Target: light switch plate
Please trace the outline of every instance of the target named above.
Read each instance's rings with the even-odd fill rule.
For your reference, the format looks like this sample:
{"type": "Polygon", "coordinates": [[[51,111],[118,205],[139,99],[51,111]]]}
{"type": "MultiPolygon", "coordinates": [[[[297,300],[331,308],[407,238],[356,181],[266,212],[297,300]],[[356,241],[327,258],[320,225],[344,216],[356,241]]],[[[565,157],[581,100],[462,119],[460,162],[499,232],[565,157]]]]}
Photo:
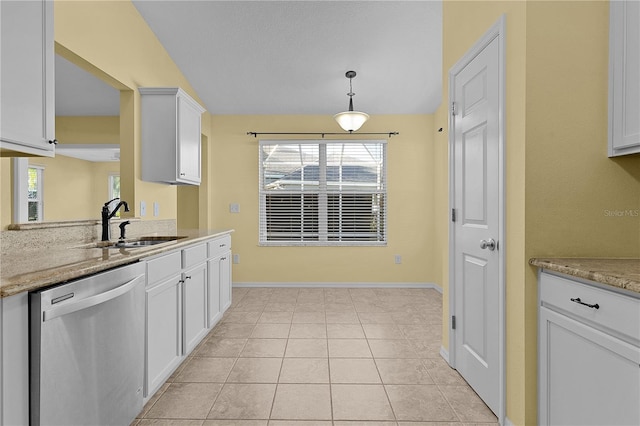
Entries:
{"type": "Polygon", "coordinates": [[[240,212],[240,208],[239,204],[235,203],[233,203],[229,205],[229,209],[231,213],[238,213],[240,212]]]}
{"type": "Polygon", "coordinates": [[[140,201],[140,215],[141,217],[146,215],[146,202],[144,201],[140,201]]]}
{"type": "Polygon", "coordinates": [[[153,215],[157,217],[158,215],[159,217],[159,204],[158,202],[154,202],[153,205],[153,215]]]}

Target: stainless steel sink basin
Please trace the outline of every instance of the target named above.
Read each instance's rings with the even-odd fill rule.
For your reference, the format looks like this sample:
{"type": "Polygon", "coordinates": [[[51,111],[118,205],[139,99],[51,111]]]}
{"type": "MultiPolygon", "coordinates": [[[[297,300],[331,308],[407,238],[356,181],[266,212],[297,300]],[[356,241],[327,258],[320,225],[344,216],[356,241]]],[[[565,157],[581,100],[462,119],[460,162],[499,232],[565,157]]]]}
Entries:
{"type": "Polygon", "coordinates": [[[112,249],[121,248],[135,248],[146,247],[165,243],[171,240],[139,240],[137,241],[119,242],[104,246],[101,248],[114,248],[112,249]]]}
{"type": "Polygon", "coordinates": [[[143,248],[171,242],[187,237],[185,236],[149,236],[130,240],[114,242],[110,241],[99,242],[87,245],[81,246],[81,248],[87,248],[92,249],[96,248],[105,249],[124,249],[143,248]]]}

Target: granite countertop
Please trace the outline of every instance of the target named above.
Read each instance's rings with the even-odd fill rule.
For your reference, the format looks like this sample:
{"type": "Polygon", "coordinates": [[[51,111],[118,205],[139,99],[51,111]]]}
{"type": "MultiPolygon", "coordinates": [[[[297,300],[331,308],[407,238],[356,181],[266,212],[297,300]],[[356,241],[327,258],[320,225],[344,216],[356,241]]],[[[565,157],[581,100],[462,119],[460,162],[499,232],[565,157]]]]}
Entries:
{"type": "Polygon", "coordinates": [[[612,259],[602,258],[532,258],[529,262],[531,265],[548,270],[558,272],[592,281],[633,292],[640,293],[640,259],[628,259],[616,258],[612,259]]]}
{"type": "Polygon", "coordinates": [[[115,267],[136,262],[144,258],[181,248],[194,243],[231,233],[234,230],[182,230],[178,229],[175,235],[183,238],[143,248],[119,249],[105,249],[97,247],[91,248],[97,243],[61,247],[54,249],[26,250],[0,256],[0,298],[7,297],[27,291],[31,291],[51,285],[82,277],[115,267]]]}

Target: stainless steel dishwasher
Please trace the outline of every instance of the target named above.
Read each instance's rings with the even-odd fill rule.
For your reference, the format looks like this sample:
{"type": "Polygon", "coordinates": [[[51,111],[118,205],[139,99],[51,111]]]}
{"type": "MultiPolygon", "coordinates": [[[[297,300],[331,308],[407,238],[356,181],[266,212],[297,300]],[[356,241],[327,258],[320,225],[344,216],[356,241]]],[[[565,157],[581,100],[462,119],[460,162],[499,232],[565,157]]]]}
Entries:
{"type": "Polygon", "coordinates": [[[47,289],[30,293],[30,425],[129,425],[142,409],[143,396],[145,297],[145,263],[135,263],[47,289]]]}

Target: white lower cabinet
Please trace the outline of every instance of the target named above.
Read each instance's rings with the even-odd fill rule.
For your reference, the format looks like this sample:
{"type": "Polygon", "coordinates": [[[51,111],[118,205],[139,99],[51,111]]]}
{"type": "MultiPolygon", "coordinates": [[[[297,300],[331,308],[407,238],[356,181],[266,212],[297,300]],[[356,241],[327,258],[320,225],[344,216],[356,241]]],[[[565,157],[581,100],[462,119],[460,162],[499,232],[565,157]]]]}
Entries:
{"type": "Polygon", "coordinates": [[[207,324],[210,329],[218,323],[222,317],[223,311],[221,308],[220,297],[221,280],[220,269],[220,258],[216,257],[208,260],[208,298],[207,305],[208,309],[207,318],[207,324]]]}
{"type": "Polygon", "coordinates": [[[640,425],[640,300],[570,279],[546,273],[540,273],[539,345],[539,425],[640,425]]]}
{"type": "Polygon", "coordinates": [[[183,288],[184,312],[183,319],[184,341],[185,355],[188,355],[206,335],[208,333],[207,310],[207,264],[203,263],[183,273],[183,288]]]}
{"type": "Polygon", "coordinates": [[[231,267],[230,236],[227,235],[191,245],[179,250],[147,259],[147,273],[146,302],[147,310],[145,384],[145,402],[149,400],[160,387],[217,323],[231,303],[231,267]]]}
{"type": "Polygon", "coordinates": [[[0,425],[29,425],[29,317],[28,292],[18,294],[0,299],[0,337],[1,341],[0,348],[1,352],[0,361],[1,374],[0,393],[0,425]]]}
{"type": "Polygon", "coordinates": [[[209,327],[213,327],[218,322],[222,315],[231,306],[232,290],[231,261],[231,239],[230,235],[225,235],[214,239],[208,242],[208,253],[209,259],[208,263],[209,273],[209,327]]]}
{"type": "Polygon", "coordinates": [[[232,289],[231,266],[231,251],[229,251],[220,258],[220,277],[221,289],[220,293],[221,303],[221,307],[223,312],[227,310],[231,306],[232,300],[232,289]]]}
{"type": "Polygon", "coordinates": [[[231,304],[231,265],[230,260],[232,251],[228,251],[223,254],[212,258],[208,261],[209,269],[209,320],[208,318],[209,327],[213,327],[221,318],[223,313],[228,309],[231,304]]]}
{"type": "Polygon", "coordinates": [[[145,396],[152,395],[165,381],[182,361],[182,282],[180,272],[146,290],[146,307],[147,311],[146,344],[145,396]]]}

